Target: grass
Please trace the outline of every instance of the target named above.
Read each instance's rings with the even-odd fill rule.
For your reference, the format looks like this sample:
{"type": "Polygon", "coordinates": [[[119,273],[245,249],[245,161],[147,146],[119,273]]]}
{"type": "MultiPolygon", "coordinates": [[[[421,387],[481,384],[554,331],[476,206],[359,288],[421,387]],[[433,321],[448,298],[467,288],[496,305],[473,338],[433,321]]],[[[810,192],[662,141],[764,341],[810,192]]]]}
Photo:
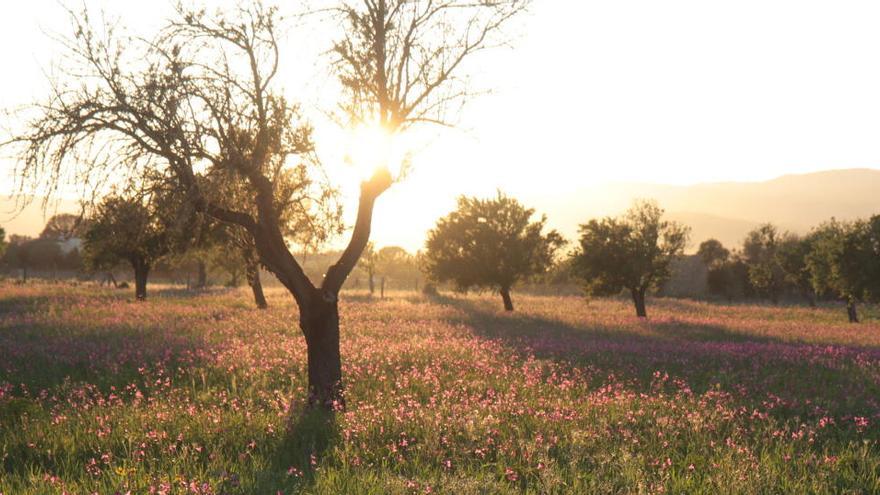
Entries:
{"type": "Polygon", "coordinates": [[[517,313],[505,315],[495,297],[425,297],[402,293],[381,301],[350,295],[341,301],[342,341],[348,410],[332,417],[303,410],[305,351],[292,301],[281,292],[270,292],[270,310],[252,310],[245,291],[154,292],[152,300],[136,304],[129,293],[86,287],[0,285],[0,494],[73,493],[208,493],[212,494],[371,493],[880,493],[880,327],[875,310],[863,311],[869,322],[850,326],[842,309],[724,305],[675,300],[650,301],[648,321],[634,319],[628,302],[567,297],[516,297],[517,313]]]}

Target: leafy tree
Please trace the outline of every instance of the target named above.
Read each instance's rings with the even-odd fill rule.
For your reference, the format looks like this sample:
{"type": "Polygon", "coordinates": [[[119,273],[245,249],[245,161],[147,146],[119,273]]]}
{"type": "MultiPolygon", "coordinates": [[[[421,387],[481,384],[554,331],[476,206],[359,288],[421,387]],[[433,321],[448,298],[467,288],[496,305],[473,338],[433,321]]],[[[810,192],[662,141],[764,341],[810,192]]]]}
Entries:
{"type": "Polygon", "coordinates": [[[743,258],[748,268],[750,282],[759,294],[770,299],[774,304],[778,303],[779,298],[785,287],[785,273],[780,263],[778,251],[784,237],[773,224],[766,223],[748,233],[743,244],[743,258]]]}
{"type": "Polygon", "coordinates": [[[394,281],[400,282],[407,278],[411,278],[418,273],[413,256],[409,254],[406,250],[398,246],[387,246],[380,249],[376,254],[376,260],[377,270],[381,277],[380,284],[380,296],[384,298],[384,293],[387,279],[394,281]]]}
{"type": "Polygon", "coordinates": [[[697,254],[706,266],[710,268],[719,266],[727,262],[730,257],[730,251],[722,245],[722,243],[716,239],[708,239],[700,244],[697,254]]]}
{"type": "Polygon", "coordinates": [[[805,298],[810,307],[816,307],[815,292],[809,267],[807,263],[807,257],[811,251],[815,236],[811,235],[801,237],[794,234],[788,234],[779,245],[776,255],[779,266],[782,270],[784,283],[789,287],[805,298]]]}
{"type": "Polygon", "coordinates": [[[849,321],[854,324],[859,321],[856,304],[868,300],[880,298],[880,215],[876,215],[867,221],[842,222],[833,219],[814,230],[811,249],[807,256],[806,261],[816,293],[831,293],[844,300],[846,304],[849,321]]]}
{"type": "Polygon", "coordinates": [[[136,300],[146,300],[148,278],[150,271],[160,259],[172,253],[183,244],[174,235],[185,236],[192,227],[190,218],[187,225],[182,224],[177,206],[165,197],[132,195],[128,196],[108,196],[97,206],[84,231],[83,255],[87,266],[91,269],[109,270],[122,263],[129,263],[134,271],[136,300]]]}
{"type": "Polygon", "coordinates": [[[733,264],[737,261],[732,259],[730,251],[723,246],[721,242],[715,239],[708,239],[700,244],[697,254],[707,269],[707,284],[708,292],[713,295],[725,296],[728,300],[732,299],[734,291],[733,289],[735,277],[733,271],[733,264]]]}
{"type": "MultiPolygon", "coordinates": [[[[317,168],[310,125],[302,119],[300,109],[281,95],[275,82],[281,60],[276,33],[282,22],[275,9],[245,2],[234,11],[211,13],[183,9],[153,38],[140,43],[134,37],[115,37],[112,27],[93,28],[86,13],[71,15],[74,38],[67,41],[66,72],[88,80],[88,85],[56,80],[51,98],[38,107],[26,130],[11,140],[11,146],[21,146],[18,176],[34,186],[70,178],[84,184],[98,184],[108,169],[127,170],[135,178],[150,170],[187,197],[187,202],[210,217],[242,227],[251,236],[261,262],[292,294],[300,310],[299,324],[308,348],[309,402],[329,409],[344,406],[339,339],[338,293],[369,240],[374,203],[394,181],[387,162],[376,163],[375,173],[361,184],[357,218],[347,246],[319,285],[312,283],[286,244],[278,195],[278,178],[290,165],[317,168]],[[232,201],[222,190],[204,186],[219,179],[241,184],[242,197],[232,201]]],[[[337,16],[342,34],[330,52],[343,91],[339,106],[348,124],[374,126],[389,137],[427,123],[450,124],[449,115],[474,94],[462,72],[472,56],[500,43],[499,29],[528,5],[522,0],[475,2],[468,0],[341,0],[323,10],[337,16]]],[[[333,188],[318,185],[311,180],[302,186],[310,219],[333,188]]]]}
{"type": "Polygon", "coordinates": [[[436,227],[429,231],[426,243],[426,271],[430,279],[438,282],[451,281],[460,289],[464,290],[473,287],[499,290],[506,311],[514,310],[509,291],[516,283],[544,272],[552,265],[555,254],[565,243],[562,238],[554,229],[543,235],[546,217],[530,222],[535,210],[526,208],[516,200],[499,192],[494,199],[459,197],[457,209],[437,222],[436,227]]]}
{"type": "Polygon", "coordinates": [[[40,238],[61,241],[66,241],[79,235],[79,231],[80,217],[76,215],[67,213],[55,214],[49,219],[40,235],[40,238]]]}
{"type": "Polygon", "coordinates": [[[676,222],[662,220],[663,211],[654,201],[638,201],[626,214],[619,218],[607,217],[600,220],[594,219],[580,226],[580,247],[572,254],[574,273],[586,281],[586,292],[596,295],[615,295],[627,288],[630,292],[638,317],[646,317],[645,296],[648,289],[660,287],[669,277],[671,260],[681,256],[688,241],[689,229],[676,222]]]}

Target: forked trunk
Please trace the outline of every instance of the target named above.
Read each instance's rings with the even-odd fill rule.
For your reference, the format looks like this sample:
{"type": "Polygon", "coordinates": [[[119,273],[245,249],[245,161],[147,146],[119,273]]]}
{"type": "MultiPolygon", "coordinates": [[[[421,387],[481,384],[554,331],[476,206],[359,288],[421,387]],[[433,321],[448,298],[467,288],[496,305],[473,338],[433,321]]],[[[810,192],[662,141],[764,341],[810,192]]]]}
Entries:
{"type": "Polygon", "coordinates": [[[859,320],[857,312],[856,303],[853,299],[847,299],[847,308],[848,318],[850,323],[859,323],[859,320]]]}
{"type": "Polygon", "coordinates": [[[502,287],[499,292],[502,297],[505,311],[513,311],[514,308],[510,294],[510,287],[502,287]]]}
{"type": "Polygon", "coordinates": [[[646,311],[645,300],[645,295],[646,289],[635,288],[631,290],[632,299],[635,306],[637,317],[643,318],[647,317],[646,311]]]}
{"type": "Polygon", "coordinates": [[[142,301],[146,299],[147,295],[147,282],[150,266],[146,263],[140,260],[133,262],[133,264],[135,275],[135,284],[136,300],[142,301]]]}
{"type": "Polygon", "coordinates": [[[319,299],[304,309],[301,319],[301,327],[307,344],[309,397],[308,402],[310,406],[331,410],[344,410],[345,404],[343,392],[340,347],[338,304],[335,297],[330,301],[319,299]]]}
{"type": "Polygon", "coordinates": [[[260,277],[259,266],[257,263],[249,263],[247,269],[246,275],[248,280],[248,283],[252,289],[253,294],[256,306],[260,309],[266,309],[268,305],[264,295],[260,277]]]}

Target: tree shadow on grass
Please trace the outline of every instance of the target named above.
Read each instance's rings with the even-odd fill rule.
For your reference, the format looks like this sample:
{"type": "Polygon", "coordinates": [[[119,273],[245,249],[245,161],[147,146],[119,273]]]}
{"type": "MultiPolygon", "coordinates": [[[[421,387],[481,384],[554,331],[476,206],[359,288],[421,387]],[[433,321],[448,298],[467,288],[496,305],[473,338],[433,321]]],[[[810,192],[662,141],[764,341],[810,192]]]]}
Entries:
{"type": "Polygon", "coordinates": [[[502,312],[478,301],[442,296],[430,298],[433,302],[450,306],[460,311],[452,319],[467,326],[474,335],[498,342],[524,358],[531,356],[586,370],[599,382],[606,378],[625,381],[628,387],[638,392],[651,393],[656,372],[683,379],[695,394],[718,388],[733,393],[740,404],[761,409],[770,395],[782,398],[787,406],[774,410],[781,417],[810,416],[825,411],[842,415],[871,416],[880,413],[880,381],[870,371],[880,364],[880,348],[841,345],[813,344],[781,339],[774,336],[749,334],[719,325],[674,318],[608,323],[586,322],[582,325],[573,324],[542,315],[502,312]]]}
{"type": "Polygon", "coordinates": [[[339,432],[335,413],[301,406],[292,410],[289,426],[283,436],[276,444],[268,460],[268,466],[255,477],[253,486],[243,486],[243,493],[272,493],[291,488],[302,490],[315,485],[317,480],[318,469],[325,454],[339,443],[339,432]]]}

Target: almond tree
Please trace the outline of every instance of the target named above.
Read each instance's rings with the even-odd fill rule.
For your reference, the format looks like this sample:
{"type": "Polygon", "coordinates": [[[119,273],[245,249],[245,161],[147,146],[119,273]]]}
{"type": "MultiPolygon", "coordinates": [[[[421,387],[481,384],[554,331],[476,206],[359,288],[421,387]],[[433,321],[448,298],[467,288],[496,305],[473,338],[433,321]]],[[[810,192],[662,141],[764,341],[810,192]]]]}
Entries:
{"type": "MultiPolygon", "coordinates": [[[[184,194],[195,210],[243,228],[252,238],[261,262],[292,295],[299,309],[299,327],[307,341],[309,402],[325,408],[344,407],[339,338],[338,294],[370,238],[373,207],[378,197],[393,184],[387,162],[361,183],[356,220],[346,248],[318,285],[308,278],[288,247],[282,223],[278,179],[293,163],[311,171],[317,167],[310,124],[303,119],[299,108],[280,93],[275,80],[282,59],[276,35],[280,20],[276,10],[258,2],[215,14],[181,8],[165,29],[145,42],[118,35],[110,25],[95,28],[86,13],[71,15],[74,36],[66,41],[68,74],[55,82],[49,99],[36,107],[36,116],[10,143],[21,147],[18,174],[25,186],[55,185],[67,179],[84,184],[100,184],[111,172],[135,179],[150,171],[184,194]],[[206,185],[220,180],[242,184],[246,199],[233,201],[206,185]]],[[[339,2],[326,11],[335,16],[344,34],[333,46],[333,66],[344,92],[339,105],[351,125],[374,125],[391,137],[423,123],[450,124],[449,117],[473,93],[463,75],[463,61],[500,42],[499,29],[526,6],[525,0],[472,1],[468,0],[365,0],[339,2]]],[[[332,187],[312,181],[302,186],[303,210],[310,217],[325,206],[332,187]]]]}

